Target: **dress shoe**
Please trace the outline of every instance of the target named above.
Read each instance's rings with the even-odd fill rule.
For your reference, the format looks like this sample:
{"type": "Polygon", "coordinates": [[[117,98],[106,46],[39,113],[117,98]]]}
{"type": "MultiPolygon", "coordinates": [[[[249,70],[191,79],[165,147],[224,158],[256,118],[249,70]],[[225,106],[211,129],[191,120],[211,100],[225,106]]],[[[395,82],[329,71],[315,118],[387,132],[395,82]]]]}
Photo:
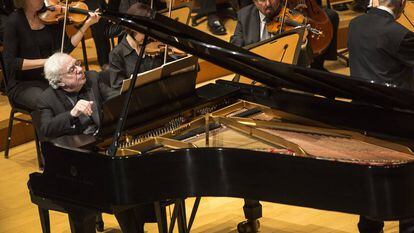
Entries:
{"type": "Polygon", "coordinates": [[[213,21],[210,25],[210,23],[208,23],[208,27],[210,31],[211,32],[216,35],[226,35],[227,33],[225,28],[224,25],[223,26],[219,20],[215,20],[217,21],[213,21]]]}
{"type": "Polygon", "coordinates": [[[207,24],[210,31],[211,32],[215,35],[225,35],[227,34],[226,30],[224,26],[221,22],[218,16],[214,14],[212,14],[208,16],[208,22],[207,24]]]}
{"type": "Polygon", "coordinates": [[[259,220],[246,220],[248,221],[244,221],[238,224],[237,229],[238,233],[255,233],[259,232],[260,224],[259,220]]]}

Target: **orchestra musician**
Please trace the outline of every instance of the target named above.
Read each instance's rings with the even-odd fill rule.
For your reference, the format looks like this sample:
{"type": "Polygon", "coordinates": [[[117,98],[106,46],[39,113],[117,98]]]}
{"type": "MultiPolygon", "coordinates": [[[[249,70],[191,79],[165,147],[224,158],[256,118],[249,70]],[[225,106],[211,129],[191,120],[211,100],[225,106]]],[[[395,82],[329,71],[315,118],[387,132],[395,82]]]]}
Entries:
{"type": "Polygon", "coordinates": [[[402,88],[414,90],[414,32],[410,31],[395,21],[401,14],[405,4],[405,0],[379,0],[379,6],[370,9],[367,14],[362,15],[355,18],[350,22],[348,41],[350,68],[351,76],[368,81],[374,81],[378,83],[387,83],[402,88]]]}
{"type": "MultiPolygon", "coordinates": [[[[41,135],[49,140],[66,135],[93,134],[99,127],[101,107],[103,101],[117,93],[99,80],[95,72],[84,73],[78,61],[69,55],[64,53],[56,53],[47,59],[44,66],[45,76],[50,85],[41,95],[38,102],[39,119],[41,135]]],[[[155,212],[152,204],[148,204],[114,213],[123,232],[129,232],[144,233],[144,223],[150,221],[155,221],[155,212]]]]}
{"type": "MultiPolygon", "coordinates": [[[[254,0],[253,3],[243,8],[238,11],[238,18],[236,27],[233,35],[230,39],[230,43],[231,43],[237,46],[244,46],[268,39],[272,36],[267,30],[266,25],[269,19],[272,19],[277,16],[281,9],[282,1],[280,0],[254,0]]],[[[312,53],[305,37],[302,45],[298,63],[300,65],[305,66],[309,65],[312,58],[312,53]]]]}
{"type": "MultiPolygon", "coordinates": [[[[43,66],[47,58],[61,48],[61,42],[62,28],[60,24],[54,25],[46,25],[39,18],[38,13],[44,6],[44,0],[14,0],[15,7],[19,10],[13,12],[9,17],[6,25],[4,37],[4,56],[5,68],[8,80],[8,93],[10,100],[31,110],[35,109],[38,96],[49,86],[42,76],[43,66]]],[[[66,36],[64,47],[64,52],[70,52],[78,45],[87,29],[92,25],[98,22],[101,17],[96,13],[89,13],[89,17],[78,31],[70,39],[66,36]]]]}
{"type": "MultiPolygon", "coordinates": [[[[230,42],[238,46],[244,46],[264,40],[272,36],[268,33],[265,25],[268,20],[274,18],[278,13],[284,1],[280,0],[254,0],[252,4],[240,9],[238,13],[238,22],[233,36],[231,37],[230,42]]],[[[333,38],[325,52],[318,56],[314,57],[309,46],[302,45],[302,50],[299,57],[298,65],[306,66],[310,64],[312,68],[318,69],[326,71],[326,70],[323,66],[325,60],[336,60],[337,54],[337,30],[339,22],[339,18],[337,13],[330,9],[324,9],[333,26],[333,38]]],[[[321,4],[321,1],[316,1],[320,4],[321,4]]]]}
{"type": "MultiPolygon", "coordinates": [[[[125,29],[126,35],[121,41],[110,53],[110,64],[109,68],[110,84],[112,88],[117,89],[122,88],[122,83],[124,79],[128,79],[133,73],[135,65],[139,57],[139,53],[141,48],[141,45],[144,39],[144,35],[141,33],[127,29],[125,29]]],[[[162,65],[164,61],[164,57],[163,52],[155,55],[144,55],[143,60],[140,67],[139,72],[140,73],[153,69],[162,65]]],[[[149,6],[145,4],[140,3],[136,3],[131,5],[127,12],[129,14],[143,15],[150,10],[149,6]]],[[[167,60],[170,60],[169,56],[167,60]]]]}
{"type": "MultiPolygon", "coordinates": [[[[351,76],[367,81],[372,81],[382,84],[390,84],[397,87],[414,90],[414,33],[397,23],[396,20],[400,17],[405,5],[405,0],[379,0],[376,7],[370,9],[367,14],[362,15],[355,18],[350,22],[348,41],[350,68],[351,76]]],[[[361,233],[376,233],[383,232],[384,222],[371,219],[365,216],[361,216],[357,227],[361,233]]],[[[401,233],[414,232],[414,219],[401,219],[399,229],[401,233]]]]}

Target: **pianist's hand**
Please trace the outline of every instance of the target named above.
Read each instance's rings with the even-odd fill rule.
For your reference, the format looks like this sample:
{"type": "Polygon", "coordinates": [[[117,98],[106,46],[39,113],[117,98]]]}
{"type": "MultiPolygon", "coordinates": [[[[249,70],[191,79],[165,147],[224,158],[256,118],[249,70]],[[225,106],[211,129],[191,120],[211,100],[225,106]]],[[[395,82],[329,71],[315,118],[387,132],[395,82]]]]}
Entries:
{"type": "Polygon", "coordinates": [[[89,101],[81,99],[82,100],[79,100],[70,112],[70,114],[74,117],[78,117],[82,114],[84,114],[86,116],[91,116],[92,114],[92,109],[93,101],[89,101]]]}

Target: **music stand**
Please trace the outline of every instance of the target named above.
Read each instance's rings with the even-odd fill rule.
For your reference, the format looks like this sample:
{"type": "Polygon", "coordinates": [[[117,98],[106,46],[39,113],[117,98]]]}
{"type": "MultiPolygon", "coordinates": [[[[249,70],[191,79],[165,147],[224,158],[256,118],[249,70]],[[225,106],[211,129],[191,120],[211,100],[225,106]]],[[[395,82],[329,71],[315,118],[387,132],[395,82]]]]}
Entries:
{"type": "MultiPolygon", "coordinates": [[[[131,98],[131,102],[129,106],[125,128],[135,125],[140,121],[150,120],[145,116],[148,111],[162,108],[167,103],[171,103],[181,98],[194,94],[197,74],[197,58],[193,56],[189,56],[167,63],[158,68],[139,74],[131,98]]],[[[103,117],[98,135],[99,138],[109,133],[113,132],[122,110],[122,103],[126,94],[121,92],[121,94],[113,97],[103,103],[103,117]]],[[[125,79],[121,89],[127,90],[131,82],[125,79]]]]}
{"type": "MultiPolygon", "coordinates": [[[[161,66],[145,72],[138,74],[138,76],[135,87],[136,88],[144,85],[158,80],[162,78],[170,77],[184,72],[196,69],[198,58],[191,55],[166,63],[161,66]]],[[[132,78],[132,74],[130,79],[123,80],[122,87],[121,86],[120,94],[128,90],[132,78]]]]}

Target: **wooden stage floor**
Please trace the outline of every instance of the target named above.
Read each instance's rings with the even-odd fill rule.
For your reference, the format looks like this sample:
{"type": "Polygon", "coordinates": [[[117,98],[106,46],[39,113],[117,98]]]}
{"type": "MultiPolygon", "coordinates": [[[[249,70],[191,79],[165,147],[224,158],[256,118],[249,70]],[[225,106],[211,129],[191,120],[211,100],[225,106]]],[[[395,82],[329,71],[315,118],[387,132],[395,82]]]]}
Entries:
{"type": "MultiPolygon", "coordinates": [[[[30,201],[27,185],[28,175],[37,170],[36,150],[33,141],[10,149],[10,159],[3,159],[4,152],[0,153],[0,233],[40,233],[41,229],[37,209],[30,201]]],[[[358,216],[347,214],[269,203],[263,203],[263,218],[261,218],[261,232],[298,233],[312,232],[325,233],[329,232],[334,233],[357,232],[357,226],[358,216]]],[[[244,200],[231,198],[207,198],[202,199],[192,232],[214,232],[218,233],[237,232],[236,227],[239,222],[244,220],[242,208],[244,200]]],[[[55,212],[51,212],[51,228],[53,233],[66,233],[70,231],[67,215],[55,212]]],[[[113,216],[104,214],[105,232],[120,232],[117,222],[113,216]]],[[[328,62],[327,68],[332,72],[344,74],[349,74],[349,70],[340,61],[328,62]]],[[[87,40],[88,55],[91,65],[91,69],[99,70],[96,60],[96,54],[92,40],[87,40]]],[[[8,119],[9,109],[7,100],[4,96],[0,96],[0,121],[8,119]]],[[[398,232],[398,222],[386,222],[385,232],[398,232]]],[[[229,34],[221,38],[228,41],[236,23],[230,20],[225,23],[229,34]]],[[[145,225],[146,232],[157,232],[157,225],[154,223],[145,225]]],[[[76,58],[82,58],[81,51],[78,47],[73,54],[76,58]]],[[[191,207],[194,199],[190,198],[187,202],[187,207],[191,207]]],[[[200,24],[199,29],[207,31],[205,24],[200,24]]],[[[6,138],[0,138],[1,144],[6,138]]]]}

